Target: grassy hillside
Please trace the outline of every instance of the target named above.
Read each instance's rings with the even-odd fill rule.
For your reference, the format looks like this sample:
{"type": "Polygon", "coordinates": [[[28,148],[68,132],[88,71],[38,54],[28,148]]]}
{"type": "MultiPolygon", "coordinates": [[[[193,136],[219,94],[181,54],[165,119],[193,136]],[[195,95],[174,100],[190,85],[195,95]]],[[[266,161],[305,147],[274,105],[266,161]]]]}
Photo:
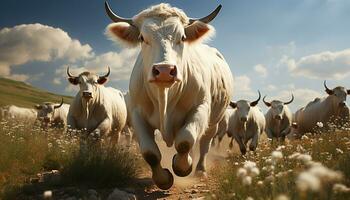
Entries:
{"type": "Polygon", "coordinates": [[[36,88],[25,83],[4,78],[0,78],[0,106],[9,105],[15,105],[25,107],[32,107],[33,105],[47,101],[58,102],[60,101],[61,97],[63,97],[65,103],[69,103],[71,101],[72,97],[67,96],[63,96],[52,93],[36,88]]]}

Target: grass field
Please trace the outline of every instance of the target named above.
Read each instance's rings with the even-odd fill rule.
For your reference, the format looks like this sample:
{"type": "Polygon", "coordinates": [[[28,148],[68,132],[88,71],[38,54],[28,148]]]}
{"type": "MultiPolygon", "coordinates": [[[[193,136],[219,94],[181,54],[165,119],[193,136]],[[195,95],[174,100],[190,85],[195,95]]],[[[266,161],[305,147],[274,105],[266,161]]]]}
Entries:
{"type": "Polygon", "coordinates": [[[65,103],[69,103],[71,101],[72,97],[67,96],[63,96],[48,92],[31,86],[22,82],[12,80],[0,77],[0,106],[9,105],[13,105],[25,107],[33,107],[33,105],[41,103],[47,101],[56,102],[60,102],[62,96],[65,103]]]}
{"type": "Polygon", "coordinates": [[[281,200],[294,199],[310,200],[313,199],[350,199],[350,133],[349,128],[342,128],[328,131],[318,135],[311,135],[305,136],[300,140],[292,140],[282,144],[280,143],[268,141],[261,142],[256,153],[251,152],[247,155],[243,157],[237,154],[232,155],[228,159],[227,165],[213,170],[221,172],[215,177],[219,185],[212,199],[253,199],[257,200],[270,199],[277,199],[281,200]]]}

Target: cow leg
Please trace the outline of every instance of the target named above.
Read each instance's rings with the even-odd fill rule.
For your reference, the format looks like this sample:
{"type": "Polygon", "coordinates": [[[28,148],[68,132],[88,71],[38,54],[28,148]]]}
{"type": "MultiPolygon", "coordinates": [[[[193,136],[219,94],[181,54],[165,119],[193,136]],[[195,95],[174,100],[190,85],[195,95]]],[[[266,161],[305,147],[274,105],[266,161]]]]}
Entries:
{"type": "Polygon", "coordinates": [[[210,147],[210,143],[213,136],[214,136],[217,131],[218,126],[216,124],[215,126],[209,127],[205,133],[206,134],[202,135],[199,142],[200,142],[200,155],[199,160],[197,164],[196,170],[196,174],[201,174],[205,176],[206,176],[206,169],[205,167],[206,157],[210,147]]]}
{"type": "MultiPolygon", "coordinates": [[[[175,148],[178,153],[174,155],[172,165],[173,170],[176,175],[182,177],[188,176],[192,171],[192,159],[189,153],[195,143],[197,138],[200,134],[205,132],[206,124],[208,120],[208,108],[207,104],[202,104],[195,109],[187,118],[187,122],[175,136],[175,148]]],[[[211,135],[209,139],[210,142],[216,132],[211,135]]]]}
{"type": "Polygon", "coordinates": [[[255,151],[257,147],[260,133],[260,132],[259,128],[256,133],[255,133],[249,146],[249,148],[251,151],[255,151]]]}
{"type": "Polygon", "coordinates": [[[268,138],[273,139],[273,134],[271,129],[267,128],[266,129],[266,133],[268,138]]]}
{"type": "Polygon", "coordinates": [[[138,141],[142,156],[151,168],[152,172],[152,178],[155,184],[161,189],[166,190],[170,188],[173,184],[174,179],[172,174],[168,169],[162,168],[161,163],[161,154],[159,149],[155,141],[154,133],[154,129],[140,116],[138,112],[133,112],[132,116],[132,120],[134,127],[135,134],[137,134],[138,141]]]}
{"type": "Polygon", "coordinates": [[[233,147],[233,142],[234,138],[232,137],[231,136],[231,140],[229,144],[229,148],[232,149],[233,147]]]}
{"type": "Polygon", "coordinates": [[[235,134],[234,135],[235,139],[238,144],[242,155],[245,155],[246,153],[246,146],[244,142],[243,143],[243,138],[238,135],[238,133],[237,133],[235,134]]]}

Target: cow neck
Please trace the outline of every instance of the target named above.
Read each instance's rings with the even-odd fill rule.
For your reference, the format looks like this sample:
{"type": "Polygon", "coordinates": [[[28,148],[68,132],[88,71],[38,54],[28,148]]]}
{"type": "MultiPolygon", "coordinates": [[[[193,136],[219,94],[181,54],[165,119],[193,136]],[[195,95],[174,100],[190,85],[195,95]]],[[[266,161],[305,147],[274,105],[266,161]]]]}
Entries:
{"type": "Polygon", "coordinates": [[[322,104],[325,104],[329,106],[322,106],[322,108],[324,108],[327,114],[326,116],[330,116],[328,117],[334,116],[334,117],[338,116],[339,112],[339,108],[337,108],[337,104],[336,106],[334,102],[334,97],[331,95],[330,95],[326,97],[325,101],[322,102],[322,104]]]}
{"type": "MultiPolygon", "coordinates": [[[[95,91],[96,95],[96,96],[89,101],[87,101],[83,100],[83,98],[81,99],[83,114],[86,120],[87,120],[90,118],[92,112],[93,113],[96,106],[96,101],[97,103],[100,98],[100,89],[98,86],[95,91]]],[[[102,87],[101,85],[100,87],[102,87]]]]}

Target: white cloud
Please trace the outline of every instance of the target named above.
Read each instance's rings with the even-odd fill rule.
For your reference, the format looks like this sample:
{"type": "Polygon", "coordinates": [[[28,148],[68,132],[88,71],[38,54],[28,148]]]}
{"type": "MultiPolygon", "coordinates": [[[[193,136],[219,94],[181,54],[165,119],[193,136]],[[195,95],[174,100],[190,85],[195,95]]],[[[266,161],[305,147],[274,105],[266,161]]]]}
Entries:
{"type": "MultiPolygon", "coordinates": [[[[76,64],[70,66],[70,70],[72,74],[77,75],[85,71],[90,71],[101,75],[107,72],[107,66],[111,67],[111,73],[109,77],[110,81],[125,81],[130,79],[131,72],[132,70],[139,51],[138,49],[125,49],[119,52],[108,52],[94,57],[85,61],[79,66],[76,64]]],[[[55,71],[57,76],[53,82],[57,84],[66,81],[66,70],[68,65],[63,65],[55,71]]],[[[69,85],[66,89],[67,93],[68,92],[76,91],[69,85]]]]}
{"type": "Polygon", "coordinates": [[[295,76],[303,76],[307,78],[314,79],[334,79],[338,80],[346,78],[350,75],[350,49],[345,49],[345,50],[333,52],[329,51],[322,52],[317,54],[314,54],[303,57],[298,60],[293,59],[289,59],[285,57],[281,60],[288,66],[289,71],[295,76]]]}
{"type": "Polygon", "coordinates": [[[270,92],[273,91],[277,90],[277,87],[275,85],[269,84],[268,86],[267,84],[266,90],[270,92]]]}
{"type": "Polygon", "coordinates": [[[257,95],[255,91],[254,93],[251,88],[251,80],[248,76],[244,75],[240,76],[236,76],[234,79],[234,99],[236,100],[243,99],[247,99],[252,97],[255,95],[257,95]]]}
{"type": "Polygon", "coordinates": [[[59,78],[54,78],[52,82],[53,84],[57,85],[61,85],[62,83],[61,79],[59,78]]]}
{"type": "MultiPolygon", "coordinates": [[[[37,61],[48,62],[57,59],[66,59],[71,62],[92,57],[93,55],[92,48],[87,44],[83,45],[77,40],[71,38],[66,32],[61,29],[48,26],[37,23],[38,24],[24,24],[8,28],[0,29],[0,75],[8,77],[21,77],[15,75],[11,75],[10,67],[27,63],[33,61],[37,61]]],[[[21,75],[23,80],[25,75],[21,75]]]]}
{"type": "Polygon", "coordinates": [[[255,72],[257,72],[260,76],[265,77],[268,75],[268,72],[265,66],[261,64],[257,64],[259,65],[255,65],[254,68],[255,72]]]}

